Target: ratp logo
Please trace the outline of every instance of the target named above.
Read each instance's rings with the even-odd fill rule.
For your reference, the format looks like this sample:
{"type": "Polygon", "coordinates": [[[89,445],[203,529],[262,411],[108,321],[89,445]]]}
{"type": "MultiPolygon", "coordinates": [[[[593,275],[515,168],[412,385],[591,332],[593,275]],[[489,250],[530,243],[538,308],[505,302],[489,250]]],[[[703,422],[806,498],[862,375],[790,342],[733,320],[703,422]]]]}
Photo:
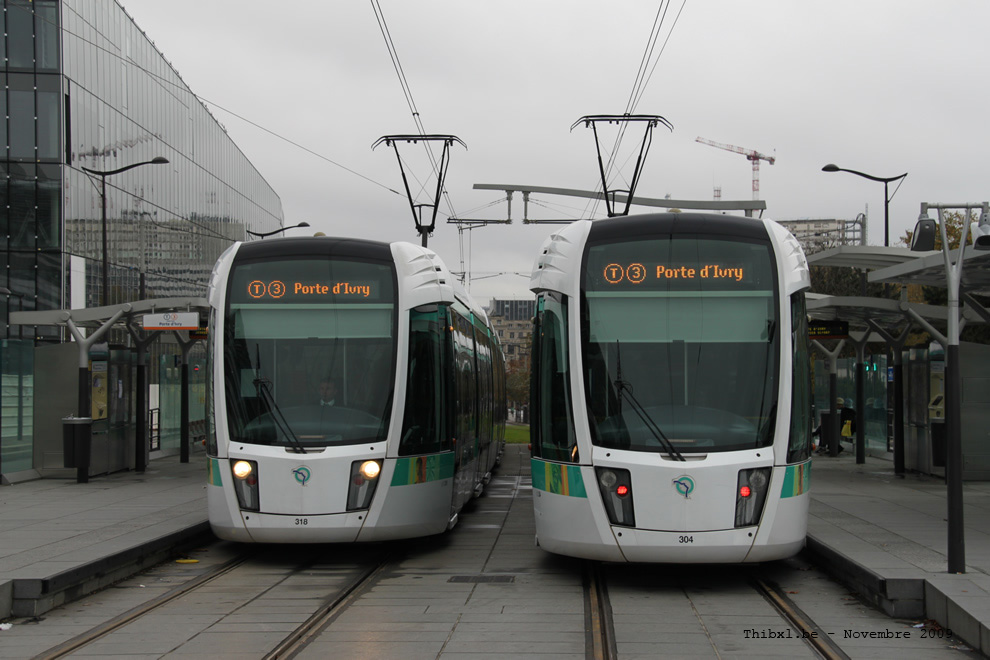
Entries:
{"type": "Polygon", "coordinates": [[[684,475],[672,480],[673,485],[678,494],[683,495],[687,500],[695,488],[695,482],[691,477],[684,475]]]}
{"type": "Polygon", "coordinates": [[[305,466],[300,466],[292,470],[295,481],[302,486],[306,486],[311,477],[311,472],[309,468],[305,466]]]}

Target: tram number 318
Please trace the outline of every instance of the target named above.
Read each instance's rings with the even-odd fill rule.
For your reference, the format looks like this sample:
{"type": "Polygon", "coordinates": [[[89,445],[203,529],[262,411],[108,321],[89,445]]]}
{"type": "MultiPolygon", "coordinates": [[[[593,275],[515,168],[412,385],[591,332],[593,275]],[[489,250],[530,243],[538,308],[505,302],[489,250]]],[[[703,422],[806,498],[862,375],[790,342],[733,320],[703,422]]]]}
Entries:
{"type": "Polygon", "coordinates": [[[693,543],[693,536],[688,536],[682,535],[678,537],[679,544],[680,543],[693,543]]]}
{"type": "Polygon", "coordinates": [[[308,525],[308,519],[306,518],[295,518],[295,525],[299,526],[301,525],[303,526],[308,525]]]}

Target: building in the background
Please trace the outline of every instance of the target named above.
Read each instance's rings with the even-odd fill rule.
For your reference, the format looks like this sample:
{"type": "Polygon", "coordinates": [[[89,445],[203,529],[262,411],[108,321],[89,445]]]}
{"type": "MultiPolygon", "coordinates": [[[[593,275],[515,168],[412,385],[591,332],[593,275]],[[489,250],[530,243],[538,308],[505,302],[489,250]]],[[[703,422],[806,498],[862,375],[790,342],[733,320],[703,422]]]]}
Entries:
{"type": "Polygon", "coordinates": [[[532,330],[532,319],[535,312],[535,300],[503,299],[492,299],[488,312],[493,327],[499,338],[505,353],[507,374],[507,392],[509,400],[509,421],[513,422],[528,423],[529,386],[531,362],[532,330]]]}
{"type": "Polygon", "coordinates": [[[532,327],[532,319],[535,307],[535,300],[499,299],[492,299],[488,311],[491,322],[501,341],[508,362],[520,359],[529,359],[532,327]]]}
{"type": "MultiPolygon", "coordinates": [[[[65,340],[54,327],[13,328],[6,323],[9,312],[101,306],[145,298],[204,295],[208,276],[217,256],[248,229],[260,232],[276,229],[283,224],[281,200],[117,0],[2,0],[2,45],[6,58],[0,67],[0,99],[6,120],[0,121],[0,248],[0,302],[5,320],[0,366],[3,372],[0,447],[0,473],[7,475],[36,467],[41,458],[32,454],[31,412],[36,394],[33,390],[35,344],[65,340]]],[[[165,387],[171,368],[152,371],[151,382],[165,387]]],[[[173,357],[160,354],[151,359],[151,365],[174,365],[173,357]]],[[[117,341],[125,351],[127,336],[110,341],[117,341]]]]}
{"type": "Polygon", "coordinates": [[[775,220],[789,230],[797,239],[806,253],[810,254],[845,245],[865,245],[865,214],[860,214],[855,220],[831,219],[813,219],[775,220]]]}

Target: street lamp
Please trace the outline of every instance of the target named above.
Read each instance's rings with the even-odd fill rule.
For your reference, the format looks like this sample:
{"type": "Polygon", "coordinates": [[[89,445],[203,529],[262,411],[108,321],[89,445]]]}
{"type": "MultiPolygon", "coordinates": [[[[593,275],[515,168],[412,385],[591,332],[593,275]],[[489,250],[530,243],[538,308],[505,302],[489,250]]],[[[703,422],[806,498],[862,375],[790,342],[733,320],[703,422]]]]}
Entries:
{"type": "Polygon", "coordinates": [[[885,247],[889,246],[889,203],[891,196],[888,195],[888,183],[902,179],[907,176],[907,172],[898,176],[885,178],[875,176],[854,170],[841,168],[833,164],[827,164],[821,170],[825,172],[845,172],[854,174],[874,181],[883,182],[885,191],[884,220],[885,235],[884,244],[885,247]]]}
{"type": "Polygon", "coordinates": [[[165,158],[160,156],[148,161],[140,162],[109,171],[99,171],[84,167],[80,167],[84,172],[101,177],[102,234],[102,296],[101,305],[109,305],[108,290],[108,246],[107,223],[106,178],[144,165],[153,164],[166,164],[170,162],[165,158]]]}
{"type": "Polygon", "coordinates": [[[245,230],[247,234],[261,238],[263,238],[283,232],[289,229],[304,227],[310,227],[309,223],[303,221],[298,224],[286,227],[284,227],[268,232],[261,233],[245,230]]]}

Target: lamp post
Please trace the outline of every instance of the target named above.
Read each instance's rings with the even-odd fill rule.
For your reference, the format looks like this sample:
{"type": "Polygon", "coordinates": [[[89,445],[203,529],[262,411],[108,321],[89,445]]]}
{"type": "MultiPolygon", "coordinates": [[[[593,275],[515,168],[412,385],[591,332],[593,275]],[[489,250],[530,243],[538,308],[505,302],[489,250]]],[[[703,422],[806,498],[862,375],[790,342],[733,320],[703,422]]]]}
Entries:
{"type": "Polygon", "coordinates": [[[245,230],[247,234],[261,238],[263,238],[283,232],[289,229],[304,227],[310,227],[309,223],[304,221],[295,225],[284,227],[268,232],[261,233],[248,230],[245,230]]]}
{"type": "Polygon", "coordinates": [[[107,204],[106,197],[106,178],[144,165],[153,164],[165,164],[169,162],[166,158],[158,156],[149,161],[145,161],[125,166],[114,170],[102,171],[81,167],[82,170],[92,175],[99,176],[101,180],[102,232],[102,295],[101,306],[109,305],[108,290],[108,281],[109,277],[108,264],[107,204]]]}
{"type": "Polygon", "coordinates": [[[908,172],[894,177],[878,177],[861,172],[849,169],[841,168],[833,164],[827,164],[821,170],[825,172],[845,172],[854,174],[867,179],[884,183],[885,196],[884,215],[884,227],[885,231],[884,244],[885,248],[889,246],[889,202],[891,198],[888,194],[888,183],[905,178],[908,172]]]}

